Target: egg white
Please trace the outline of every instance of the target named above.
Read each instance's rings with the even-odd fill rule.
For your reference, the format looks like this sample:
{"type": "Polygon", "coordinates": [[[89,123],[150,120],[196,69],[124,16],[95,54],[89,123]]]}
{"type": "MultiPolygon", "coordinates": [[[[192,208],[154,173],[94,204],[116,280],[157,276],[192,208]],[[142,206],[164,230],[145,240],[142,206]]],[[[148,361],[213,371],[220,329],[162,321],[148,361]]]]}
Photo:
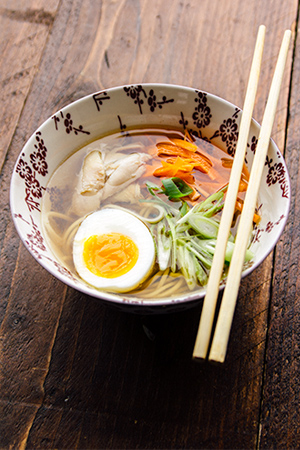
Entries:
{"type": "Polygon", "coordinates": [[[75,236],[73,244],[73,259],[75,267],[80,277],[95,288],[117,292],[127,292],[139,286],[147,277],[150,273],[153,267],[155,259],[155,247],[153,239],[149,230],[143,222],[128,212],[117,209],[106,208],[88,215],[81,224],[75,236]],[[83,257],[84,242],[91,236],[96,235],[106,234],[109,233],[119,233],[127,236],[132,239],[138,248],[139,253],[137,261],[133,268],[126,273],[118,277],[112,278],[107,278],[95,275],[86,266],[83,257]]]}

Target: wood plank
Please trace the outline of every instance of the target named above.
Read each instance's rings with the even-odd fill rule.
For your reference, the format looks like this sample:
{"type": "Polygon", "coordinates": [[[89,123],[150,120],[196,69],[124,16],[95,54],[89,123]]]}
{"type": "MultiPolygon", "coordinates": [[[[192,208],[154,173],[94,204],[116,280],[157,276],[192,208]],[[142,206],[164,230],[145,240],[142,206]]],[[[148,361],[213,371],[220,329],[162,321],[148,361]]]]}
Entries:
{"type": "Polygon", "coordinates": [[[0,353],[1,357],[0,376],[0,392],[1,408],[10,411],[13,416],[2,415],[7,418],[1,425],[0,440],[0,448],[6,448],[6,441],[14,448],[23,448],[23,441],[26,442],[27,436],[39,406],[42,402],[44,394],[43,384],[46,377],[59,316],[64,297],[65,286],[53,277],[44,274],[45,270],[36,263],[33,265],[32,257],[22,245],[14,273],[14,277],[3,320],[0,329],[0,353]],[[12,434],[12,423],[19,433],[12,434]],[[32,267],[28,274],[28,266],[32,267]]]}
{"type": "Polygon", "coordinates": [[[300,42],[298,33],[295,52],[292,86],[289,110],[290,114],[287,133],[287,140],[285,156],[290,175],[293,194],[288,222],[281,240],[277,246],[275,255],[274,278],[272,286],[273,296],[270,308],[270,328],[268,334],[268,339],[262,415],[260,448],[264,449],[277,447],[290,449],[299,447],[300,434],[299,425],[300,418],[298,405],[300,394],[298,377],[299,371],[299,353],[300,343],[299,336],[300,314],[299,255],[299,247],[300,243],[299,230],[300,211],[299,190],[300,179],[299,170],[299,153],[300,141],[299,122],[300,112],[298,99],[300,94],[299,72],[300,68],[300,42]]]}
{"type": "Polygon", "coordinates": [[[9,186],[12,169],[17,156],[25,142],[27,134],[23,135],[21,140],[16,141],[15,150],[11,151],[12,155],[8,157],[11,141],[16,129],[18,121],[38,67],[47,37],[49,33],[58,4],[58,0],[33,0],[21,4],[14,1],[2,1],[0,11],[0,52],[2,56],[0,64],[0,84],[2,95],[2,107],[0,111],[0,160],[1,180],[1,216],[0,220],[1,240],[1,254],[0,265],[1,291],[0,324],[7,304],[19,241],[11,222],[9,207],[9,186]],[[6,171],[1,169],[6,158],[6,171]]]}
{"type": "Polygon", "coordinates": [[[15,272],[16,280],[12,287],[4,319],[0,328],[0,347],[2,370],[0,374],[0,398],[10,400],[38,404],[43,400],[43,384],[47,371],[54,337],[56,332],[57,314],[59,314],[64,296],[65,286],[52,276],[48,277],[41,287],[40,281],[43,277],[44,269],[36,264],[31,277],[25,275],[31,257],[22,245],[15,272]],[[21,383],[25,378],[28,383],[21,383]],[[44,303],[39,302],[41,297],[44,303]],[[60,294],[57,299],[57,292],[60,294]]]}
{"type": "MultiPolygon", "coordinates": [[[[22,449],[26,443],[29,430],[38,408],[35,403],[42,401],[42,385],[39,381],[45,377],[45,368],[39,366],[43,358],[47,358],[47,350],[43,344],[40,348],[40,353],[36,352],[38,345],[36,338],[38,317],[32,312],[38,309],[38,301],[31,278],[23,279],[24,269],[16,266],[18,255],[19,240],[11,222],[9,207],[9,182],[13,164],[22,146],[16,143],[14,155],[7,155],[21,113],[39,64],[58,4],[57,0],[28,1],[22,5],[11,2],[2,1],[0,11],[0,51],[2,56],[0,66],[0,84],[2,95],[2,107],[0,113],[0,169],[6,160],[5,169],[1,171],[1,217],[0,221],[1,241],[0,276],[1,281],[0,328],[0,344],[1,366],[0,399],[1,418],[5,417],[5,421],[1,421],[0,440],[2,448],[14,447],[22,449]],[[28,281],[27,297],[23,294],[28,281]],[[17,277],[14,284],[13,275],[17,277]]],[[[22,248],[31,265],[32,259],[24,248],[22,248]]],[[[38,294],[42,294],[38,286],[38,294]]],[[[43,326],[40,331],[44,334],[43,326]]]]}
{"type": "MultiPolygon", "coordinates": [[[[257,29],[260,23],[265,23],[268,31],[260,94],[256,107],[256,117],[260,119],[284,28],[292,26],[296,18],[297,2],[293,0],[284,3],[274,0],[271,8],[258,0],[252,2],[205,0],[200,4],[195,0],[189,2],[158,0],[153,1],[87,2],[63,0],[60,4],[35,77],[18,123],[2,173],[1,185],[3,189],[1,227],[1,279],[4,283],[5,291],[2,313],[2,338],[6,368],[2,373],[4,406],[17,401],[12,420],[21,432],[14,438],[9,436],[9,427],[4,435],[6,445],[17,447],[18,441],[28,448],[185,448],[255,448],[257,440],[272,262],[272,256],[250,277],[243,281],[227,361],[223,367],[193,364],[191,357],[201,307],[165,316],[144,318],[105,307],[95,300],[68,289],[65,297],[65,288],[38,265],[19,243],[9,218],[8,199],[9,178],[13,162],[24,142],[43,120],[65,104],[95,90],[125,83],[153,81],[191,85],[222,96],[238,105],[242,105],[257,29]],[[21,407],[24,401],[34,407],[26,415],[21,407]],[[144,327],[151,331],[152,341],[144,332],[144,327]],[[20,352],[13,356],[14,344],[20,352]],[[15,369],[20,366],[23,370],[19,375],[15,369]],[[27,376],[30,386],[23,384],[27,376]]],[[[283,145],[292,54],[290,52],[274,135],[279,145],[283,145]]]]}
{"type": "Polygon", "coordinates": [[[47,15],[48,14],[55,14],[57,10],[59,4],[59,0],[47,0],[49,1],[41,0],[28,0],[21,2],[18,0],[1,0],[1,7],[7,11],[7,12],[12,14],[16,14],[16,17],[19,17],[19,14],[28,14],[25,19],[23,15],[20,21],[31,21],[29,20],[39,21],[39,19],[36,20],[37,16],[43,12],[47,15]],[[31,20],[30,17],[34,17],[31,20]]]}
{"type": "Polygon", "coordinates": [[[8,402],[0,400],[0,414],[1,418],[0,425],[0,438],[1,448],[5,449],[12,448],[17,448],[21,450],[25,449],[28,436],[29,429],[38,409],[36,405],[32,405],[21,403],[8,402]]]}
{"type": "Polygon", "coordinates": [[[0,113],[0,168],[1,168],[21,112],[26,99],[34,76],[37,70],[47,37],[51,28],[54,18],[54,14],[57,8],[58,0],[48,2],[42,0],[38,2],[27,2],[27,7],[25,11],[21,11],[19,7],[16,9],[12,9],[13,5],[9,2],[2,2],[0,9],[0,51],[1,55],[0,70],[0,86],[2,94],[2,107],[0,113]],[[42,8],[42,11],[36,8],[42,8]]]}

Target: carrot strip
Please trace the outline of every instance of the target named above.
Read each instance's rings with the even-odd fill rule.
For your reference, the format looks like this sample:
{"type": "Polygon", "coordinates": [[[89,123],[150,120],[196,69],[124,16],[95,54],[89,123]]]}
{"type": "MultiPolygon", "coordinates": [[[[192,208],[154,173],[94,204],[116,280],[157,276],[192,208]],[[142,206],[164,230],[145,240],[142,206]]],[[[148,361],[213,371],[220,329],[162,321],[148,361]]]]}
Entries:
{"type": "Polygon", "coordinates": [[[195,180],[193,175],[189,173],[181,171],[178,171],[176,175],[179,179],[180,178],[188,184],[190,185],[194,183],[195,180]]]}
{"type": "MultiPolygon", "coordinates": [[[[159,177],[165,177],[167,178],[178,177],[185,181],[193,190],[193,193],[189,195],[190,202],[194,202],[201,196],[201,192],[206,198],[209,194],[209,191],[215,187],[215,183],[204,183],[198,186],[198,184],[191,172],[195,169],[207,174],[213,181],[218,175],[214,169],[211,159],[200,152],[198,146],[193,143],[191,137],[188,141],[189,136],[184,139],[171,138],[169,142],[160,142],[156,144],[157,152],[161,166],[154,168],[152,165],[152,175],[159,177]]],[[[243,166],[242,176],[239,187],[239,192],[246,192],[249,178],[249,172],[245,162],[243,166]]],[[[232,169],[233,159],[229,158],[222,158],[222,164],[224,168],[232,169]]],[[[259,214],[254,216],[255,222],[260,220],[259,214]]],[[[242,206],[237,203],[237,209],[241,210],[242,206]]]]}
{"type": "Polygon", "coordinates": [[[161,161],[162,165],[162,167],[157,168],[153,173],[154,176],[159,176],[174,177],[179,171],[182,172],[190,172],[193,170],[194,166],[195,165],[191,164],[187,161],[186,161],[179,157],[178,157],[170,161],[169,159],[167,162],[163,160],[161,161]]]}
{"type": "MultiPolygon", "coordinates": [[[[233,164],[233,159],[226,158],[222,158],[221,160],[222,162],[222,166],[225,168],[231,169],[233,164]]],[[[250,174],[248,169],[245,163],[243,163],[242,175],[248,182],[250,174]]]]}
{"type": "Polygon", "coordinates": [[[175,139],[170,139],[170,140],[173,144],[182,148],[183,149],[190,150],[188,151],[196,152],[198,149],[197,145],[192,143],[192,142],[187,141],[182,139],[178,139],[174,138],[175,139]]]}
{"type": "Polygon", "coordinates": [[[244,174],[247,181],[249,181],[250,173],[245,163],[243,165],[243,174],[244,174]]]}
{"type": "MultiPolygon", "coordinates": [[[[243,200],[239,198],[237,198],[236,205],[236,209],[240,211],[241,212],[242,212],[243,206],[243,200]]],[[[255,224],[259,223],[260,219],[261,219],[260,214],[259,216],[256,212],[255,214],[254,212],[253,221],[255,224]]]]}
{"type": "Polygon", "coordinates": [[[247,190],[248,184],[243,180],[241,180],[239,186],[239,192],[245,192],[247,190]]]}
{"type": "Polygon", "coordinates": [[[158,143],[157,145],[158,151],[158,155],[175,156],[181,156],[190,160],[197,162],[197,168],[204,173],[208,173],[212,166],[211,162],[208,158],[201,154],[184,149],[176,145],[168,143],[158,143]]]}
{"type": "Polygon", "coordinates": [[[195,139],[193,138],[187,129],[185,129],[184,138],[186,141],[187,139],[191,142],[194,142],[195,139]]]}

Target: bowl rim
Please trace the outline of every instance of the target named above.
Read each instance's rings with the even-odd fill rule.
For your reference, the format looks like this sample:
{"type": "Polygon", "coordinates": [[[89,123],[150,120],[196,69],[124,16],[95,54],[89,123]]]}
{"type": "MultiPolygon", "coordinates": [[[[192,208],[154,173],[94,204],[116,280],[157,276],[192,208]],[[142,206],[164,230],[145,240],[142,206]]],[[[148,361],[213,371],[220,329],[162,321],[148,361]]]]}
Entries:
{"type": "MultiPolygon", "coordinates": [[[[96,299],[111,304],[125,305],[139,307],[142,309],[146,306],[156,309],[163,307],[167,308],[175,305],[182,304],[193,306],[196,303],[203,301],[206,293],[206,287],[201,288],[201,292],[195,291],[178,298],[148,299],[127,296],[127,294],[117,293],[108,293],[104,291],[98,290],[86,284],[78,282],[74,282],[68,277],[57,270],[43,258],[39,258],[29,247],[26,242],[15,215],[16,211],[14,201],[15,196],[14,193],[15,189],[14,180],[16,168],[21,154],[35,136],[37,131],[41,131],[49,125],[54,115],[71,108],[75,108],[81,104],[88,101],[95,95],[104,92],[116,92],[124,89],[124,87],[141,86],[149,88],[174,89],[178,91],[186,91],[191,92],[200,91],[206,94],[210,97],[230,108],[236,108],[242,113],[242,109],[229,101],[216,95],[201,89],[178,84],[160,83],[134,83],[117,86],[112,87],[88,94],[72,102],[65,105],[54,113],[43,122],[37,128],[26,141],[18,155],[11,174],[9,203],[11,214],[15,228],[21,241],[27,250],[40,265],[48,272],[60,281],[72,288],[96,299]]],[[[272,243],[268,249],[268,253],[264,253],[252,266],[243,271],[242,275],[242,279],[255,270],[267,257],[274,249],[280,239],[288,219],[291,201],[291,195],[289,195],[286,204],[285,216],[279,225],[276,239],[273,239],[272,243]]],[[[290,177],[284,157],[284,154],[280,151],[272,137],[271,140],[272,144],[280,153],[285,170],[285,174],[290,193],[291,184],[290,177]]],[[[259,130],[261,125],[252,117],[252,122],[259,130]]],[[[224,289],[225,285],[223,282],[219,287],[220,292],[224,289]]],[[[57,258],[50,247],[49,249],[56,260],[57,258]]]]}

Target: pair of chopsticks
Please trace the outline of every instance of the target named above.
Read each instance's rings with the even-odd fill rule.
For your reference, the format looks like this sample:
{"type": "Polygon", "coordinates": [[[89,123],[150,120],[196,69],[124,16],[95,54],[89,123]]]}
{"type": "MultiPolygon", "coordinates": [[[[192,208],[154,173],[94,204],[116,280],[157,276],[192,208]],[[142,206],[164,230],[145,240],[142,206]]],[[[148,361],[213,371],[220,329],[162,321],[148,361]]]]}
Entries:
{"type": "Polygon", "coordinates": [[[226,248],[232,222],[245,155],[260,71],[266,30],[265,25],[260,25],[258,32],[241,120],[238,140],[226,197],[220,223],[215,252],[207,286],[207,290],[203,305],[198,332],[193,353],[193,358],[205,359],[208,355],[209,361],[224,362],[241,278],[245,255],[249,241],[261,178],[269,145],[286,60],[291,34],[290,30],[285,31],[280,50],[266,106],[251,171],[247,190],[235,242],[235,246],[231,261],[214,334],[209,354],[208,353],[218,296],[220,282],[223,270],[226,248]]]}

